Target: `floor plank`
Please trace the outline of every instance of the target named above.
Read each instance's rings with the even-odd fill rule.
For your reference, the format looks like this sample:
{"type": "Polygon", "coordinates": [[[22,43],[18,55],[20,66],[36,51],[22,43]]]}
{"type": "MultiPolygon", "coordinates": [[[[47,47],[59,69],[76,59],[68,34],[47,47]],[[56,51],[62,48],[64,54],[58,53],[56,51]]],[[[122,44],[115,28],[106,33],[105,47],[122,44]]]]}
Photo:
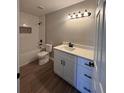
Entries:
{"type": "Polygon", "coordinates": [[[53,62],[50,60],[49,62],[45,64],[40,66],[39,64],[38,66],[38,61],[35,61],[31,63],[21,67],[20,70],[20,75],[21,73],[20,80],[20,93],[81,93],[78,91],[73,87],[69,84],[54,73],[53,68],[53,62]]]}

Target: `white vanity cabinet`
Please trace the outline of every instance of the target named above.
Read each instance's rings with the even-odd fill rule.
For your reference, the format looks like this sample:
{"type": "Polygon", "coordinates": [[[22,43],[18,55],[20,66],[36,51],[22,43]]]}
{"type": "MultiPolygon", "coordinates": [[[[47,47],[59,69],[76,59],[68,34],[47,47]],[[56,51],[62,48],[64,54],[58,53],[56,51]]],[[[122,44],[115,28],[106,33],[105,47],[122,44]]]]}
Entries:
{"type": "Polygon", "coordinates": [[[76,87],[76,56],[74,56],[70,54],[57,50],[54,50],[54,72],[69,83],[75,87],[76,87]]]}
{"type": "Polygon", "coordinates": [[[92,71],[94,67],[93,67],[94,65],[92,61],[93,59],[93,52],[89,50],[76,48],[75,50],[71,51],[64,50],[61,45],[60,46],[54,47],[54,72],[59,76],[65,80],[80,91],[82,93],[93,93],[92,88],[93,77],[92,76],[92,71]]]}
{"type": "Polygon", "coordinates": [[[93,65],[90,63],[93,63],[89,60],[79,57],[77,59],[77,89],[82,93],[93,93],[92,90],[92,82],[93,78],[92,75],[93,65]]]}

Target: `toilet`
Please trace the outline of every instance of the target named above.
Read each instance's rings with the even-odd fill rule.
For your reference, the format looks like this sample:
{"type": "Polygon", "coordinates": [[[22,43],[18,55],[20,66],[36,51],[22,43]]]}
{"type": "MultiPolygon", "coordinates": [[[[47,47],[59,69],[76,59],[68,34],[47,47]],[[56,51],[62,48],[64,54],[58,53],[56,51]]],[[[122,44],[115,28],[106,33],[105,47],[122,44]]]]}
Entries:
{"type": "Polygon", "coordinates": [[[49,62],[49,54],[52,50],[52,45],[50,44],[46,44],[45,47],[46,51],[42,51],[38,53],[39,63],[39,65],[42,65],[48,62],[49,62]]]}

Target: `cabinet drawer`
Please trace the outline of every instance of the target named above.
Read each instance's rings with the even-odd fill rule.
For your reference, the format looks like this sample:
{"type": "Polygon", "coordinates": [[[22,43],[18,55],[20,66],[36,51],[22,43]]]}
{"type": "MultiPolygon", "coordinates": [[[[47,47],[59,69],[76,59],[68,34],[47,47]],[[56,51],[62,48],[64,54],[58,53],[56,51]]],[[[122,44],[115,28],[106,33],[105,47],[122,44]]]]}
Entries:
{"type": "Polygon", "coordinates": [[[67,53],[65,53],[65,57],[66,59],[71,61],[75,61],[75,56],[67,53]]]}
{"type": "Polygon", "coordinates": [[[77,89],[83,93],[91,93],[91,87],[93,78],[92,77],[92,71],[85,68],[81,65],[78,64],[77,67],[77,89]]]}
{"type": "Polygon", "coordinates": [[[77,89],[82,93],[92,93],[92,90],[91,85],[90,85],[86,82],[78,81],[77,89]]]}
{"type": "Polygon", "coordinates": [[[71,61],[75,60],[75,56],[64,52],[63,51],[55,50],[54,51],[54,57],[58,56],[64,59],[66,59],[71,61]]]}
{"type": "Polygon", "coordinates": [[[58,50],[54,50],[54,56],[58,56],[62,57],[66,54],[65,53],[58,50]]]}
{"type": "MultiPolygon", "coordinates": [[[[88,70],[85,68],[82,69],[82,66],[78,65],[77,72],[77,82],[83,82],[81,83],[86,84],[87,87],[90,88],[93,78],[92,76],[92,72],[88,70]]],[[[78,85],[78,84],[77,83],[77,85],[78,85]]]]}
{"type": "Polygon", "coordinates": [[[78,65],[81,65],[87,69],[92,70],[93,68],[94,67],[89,66],[89,62],[90,62],[92,61],[88,60],[78,57],[78,65]]]}
{"type": "Polygon", "coordinates": [[[62,57],[56,54],[54,54],[54,59],[62,59],[62,57]]]}
{"type": "MultiPolygon", "coordinates": [[[[77,65],[77,73],[79,73],[84,74],[85,75],[86,73],[87,77],[89,76],[90,79],[90,76],[92,80],[92,70],[89,70],[85,68],[81,65],[77,65]]],[[[79,74],[77,74],[77,75],[78,75],[79,74]]],[[[85,76],[85,77],[86,77],[86,76],[85,76]]]]}
{"type": "Polygon", "coordinates": [[[92,78],[89,78],[89,76],[87,77],[88,76],[84,76],[88,74],[79,73],[79,75],[77,77],[77,85],[81,82],[84,84],[82,85],[88,86],[86,87],[90,89],[91,87],[92,82],[92,78]]]}

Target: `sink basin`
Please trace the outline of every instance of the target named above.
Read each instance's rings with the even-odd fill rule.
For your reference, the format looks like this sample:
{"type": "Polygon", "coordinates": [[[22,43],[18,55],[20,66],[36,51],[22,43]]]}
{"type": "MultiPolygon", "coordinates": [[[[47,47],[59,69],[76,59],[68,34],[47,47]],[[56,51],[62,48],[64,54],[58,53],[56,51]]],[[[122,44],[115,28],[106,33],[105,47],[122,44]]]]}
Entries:
{"type": "Polygon", "coordinates": [[[76,49],[74,47],[64,46],[63,47],[64,49],[70,51],[72,51],[76,49]]]}

